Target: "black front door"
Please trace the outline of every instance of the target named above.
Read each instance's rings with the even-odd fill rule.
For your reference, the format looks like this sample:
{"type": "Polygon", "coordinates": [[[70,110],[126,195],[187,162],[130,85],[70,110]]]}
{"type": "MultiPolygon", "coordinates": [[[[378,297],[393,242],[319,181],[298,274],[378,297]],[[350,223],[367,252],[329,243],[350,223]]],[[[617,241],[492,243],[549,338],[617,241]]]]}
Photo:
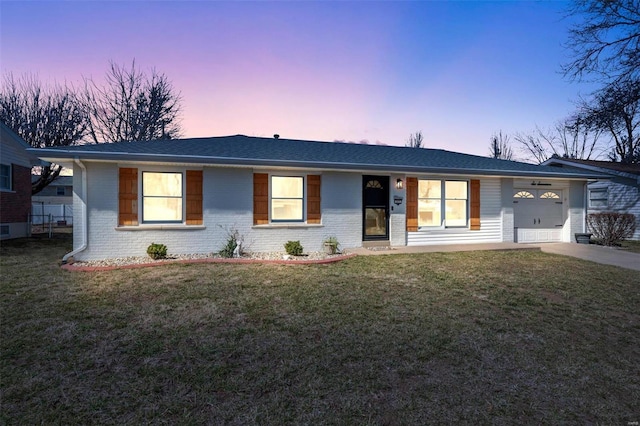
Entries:
{"type": "Polygon", "coordinates": [[[369,176],[365,175],[363,178],[363,238],[365,241],[370,240],[388,240],[389,234],[388,228],[389,220],[389,176],[369,176]]]}

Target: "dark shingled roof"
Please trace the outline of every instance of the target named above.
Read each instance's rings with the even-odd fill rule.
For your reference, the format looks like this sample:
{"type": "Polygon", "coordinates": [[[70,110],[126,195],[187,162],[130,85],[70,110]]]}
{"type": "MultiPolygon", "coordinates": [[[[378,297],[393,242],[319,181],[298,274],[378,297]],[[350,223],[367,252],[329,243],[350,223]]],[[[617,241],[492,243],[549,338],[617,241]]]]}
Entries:
{"type": "MultiPolygon", "coordinates": [[[[572,163],[579,165],[593,166],[594,167],[632,174],[640,175],[640,164],[630,164],[608,161],[592,160],[570,159],[566,159],[562,158],[557,160],[562,160],[562,162],[567,164],[572,163]]],[[[557,159],[551,159],[544,163],[554,163],[557,159]]]]}
{"type": "Polygon", "coordinates": [[[596,173],[591,173],[496,159],[441,150],[390,146],[266,138],[237,135],[233,136],[154,141],[109,143],[32,150],[37,156],[50,161],[79,159],[90,160],[141,161],[239,165],[275,167],[279,166],[347,170],[391,171],[396,172],[476,174],[503,176],[529,176],[577,178],[602,177],[596,173]]]}

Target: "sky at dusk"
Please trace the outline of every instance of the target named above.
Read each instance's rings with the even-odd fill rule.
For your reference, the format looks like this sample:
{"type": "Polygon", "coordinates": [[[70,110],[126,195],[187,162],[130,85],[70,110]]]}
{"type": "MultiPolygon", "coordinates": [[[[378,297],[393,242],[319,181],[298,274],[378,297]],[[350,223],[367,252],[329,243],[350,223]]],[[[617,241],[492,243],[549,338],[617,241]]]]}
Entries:
{"type": "Polygon", "coordinates": [[[65,82],[80,85],[84,76],[102,80],[110,60],[128,66],[134,58],[142,70],[154,69],[167,75],[183,98],[183,137],[195,137],[240,134],[269,137],[278,132],[283,138],[404,145],[410,134],[422,130],[426,146],[487,156],[491,135],[502,129],[503,133],[530,132],[537,125],[545,129],[569,115],[579,94],[587,94],[591,87],[567,81],[559,71],[568,53],[563,47],[570,21],[563,19],[566,2],[394,2],[218,2],[210,1],[14,2],[0,1],[0,65],[3,74],[36,73],[43,82],[65,82]]]}

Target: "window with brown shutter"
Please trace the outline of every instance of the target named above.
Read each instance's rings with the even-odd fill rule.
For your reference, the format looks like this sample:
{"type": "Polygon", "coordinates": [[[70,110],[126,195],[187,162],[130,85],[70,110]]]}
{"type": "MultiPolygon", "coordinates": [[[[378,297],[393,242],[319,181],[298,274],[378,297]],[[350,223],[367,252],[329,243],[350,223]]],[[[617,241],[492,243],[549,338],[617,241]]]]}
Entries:
{"type": "Polygon", "coordinates": [[[321,224],[321,175],[307,175],[307,224],[321,224]]]}
{"type": "Polygon", "coordinates": [[[269,176],[265,173],[254,173],[253,198],[253,207],[254,225],[269,224],[269,176]]]}
{"type": "Polygon", "coordinates": [[[470,183],[470,230],[480,230],[480,180],[471,180],[470,183]]]}
{"type": "Polygon", "coordinates": [[[418,231],[418,178],[408,177],[406,179],[406,228],[408,232],[413,232],[418,231]]]}
{"type": "Polygon", "coordinates": [[[138,170],[135,168],[119,168],[119,217],[118,222],[119,226],[127,226],[138,225],[138,170]]]}
{"type": "Polygon", "coordinates": [[[186,170],[186,225],[203,225],[203,174],[202,170],[186,170]]]}

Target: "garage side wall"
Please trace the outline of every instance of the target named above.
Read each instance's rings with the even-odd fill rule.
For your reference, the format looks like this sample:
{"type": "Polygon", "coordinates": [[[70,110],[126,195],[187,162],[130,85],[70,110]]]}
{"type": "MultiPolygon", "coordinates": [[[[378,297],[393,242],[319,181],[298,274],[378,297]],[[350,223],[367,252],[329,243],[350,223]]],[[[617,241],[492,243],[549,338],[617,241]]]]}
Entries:
{"type": "Polygon", "coordinates": [[[569,193],[567,218],[569,222],[569,235],[564,234],[563,238],[564,242],[575,242],[574,234],[577,233],[585,232],[586,207],[585,192],[585,181],[571,181],[569,185],[569,193]]]}
{"type": "Polygon", "coordinates": [[[503,242],[515,242],[514,227],[514,219],[513,196],[513,179],[507,178],[503,178],[501,182],[502,210],[502,222],[503,242]]]}

